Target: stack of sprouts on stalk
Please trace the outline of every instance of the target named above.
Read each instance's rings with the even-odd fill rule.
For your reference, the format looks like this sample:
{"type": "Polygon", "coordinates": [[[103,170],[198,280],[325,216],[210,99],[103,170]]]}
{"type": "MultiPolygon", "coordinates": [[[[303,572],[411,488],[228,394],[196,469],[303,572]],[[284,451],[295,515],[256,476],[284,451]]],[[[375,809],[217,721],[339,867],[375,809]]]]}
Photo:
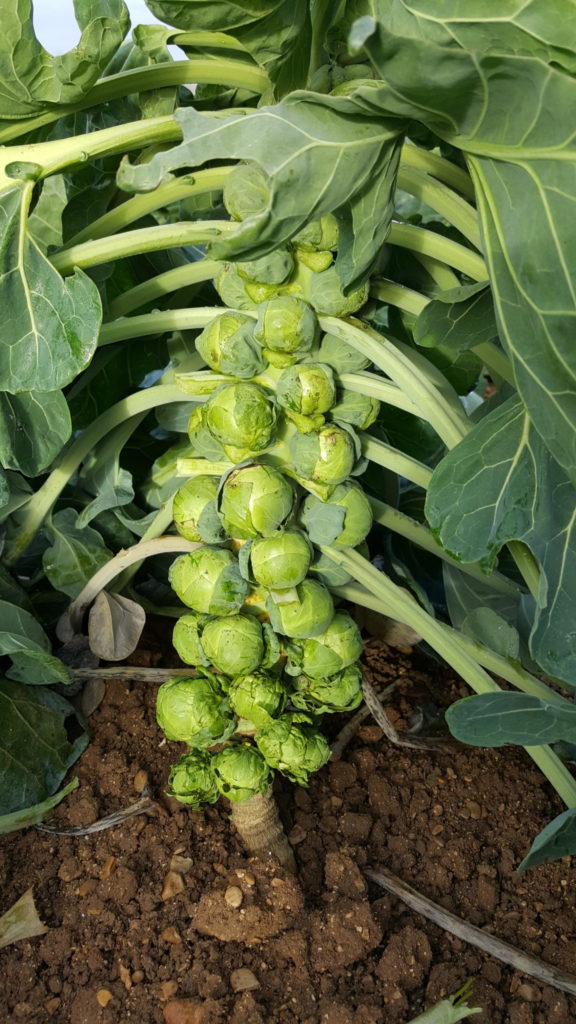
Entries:
{"type": "MultiPolygon", "coordinates": [[[[193,410],[188,429],[192,457],[178,459],[178,475],[190,477],[174,496],[173,518],[180,535],[200,546],[178,557],[171,566],[169,583],[188,609],[174,624],[173,643],[183,662],[195,668],[192,676],[171,678],[159,688],[157,718],[168,739],[186,742],[189,749],[170,770],[169,793],[194,808],[225,795],[232,803],[233,817],[249,848],[274,852],[286,865],[291,861],[269,793],[275,770],[302,785],[329,759],[330,748],[319,727],[323,714],[354,710],[362,700],[361,635],[348,611],[336,609],[330,588],[346,584],[351,577],[320,548],[364,548],[372,523],[371,505],[355,477],[365,469],[359,434],[377,419],[379,401],[341,386],[339,374],[363,370],[370,360],[333,335],[320,336],[317,315],[348,316],[366,302],[366,288],[344,297],[332,264],[339,234],[333,217],[310,223],[291,243],[256,261],[224,265],[215,285],[228,310],[216,315],[195,341],[198,352],[210,370],[179,375],[179,384],[197,395],[200,387],[209,398],[193,410]]],[[[231,216],[239,220],[256,213],[267,200],[266,178],[257,167],[239,164],[226,183],[223,199],[231,216]]]]}

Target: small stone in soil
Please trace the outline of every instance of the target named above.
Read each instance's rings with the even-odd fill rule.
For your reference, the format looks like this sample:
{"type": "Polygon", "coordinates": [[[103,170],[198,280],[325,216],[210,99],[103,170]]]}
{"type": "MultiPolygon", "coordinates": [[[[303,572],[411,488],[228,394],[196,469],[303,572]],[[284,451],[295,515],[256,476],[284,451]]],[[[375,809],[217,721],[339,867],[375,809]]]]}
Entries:
{"type": "Polygon", "coordinates": [[[166,1000],[175,994],[178,988],[177,983],[173,980],[162,983],[161,988],[162,999],[166,1000]]]}
{"type": "Polygon", "coordinates": [[[260,987],[258,981],[253,972],[246,968],[239,968],[231,973],[230,978],[230,983],[233,991],[238,992],[253,990],[260,987]]]}
{"type": "Polygon", "coordinates": [[[181,856],[180,853],[183,852],[183,847],[180,851],[175,853],[170,862],[170,870],[177,873],[184,874],[190,871],[193,865],[193,862],[191,858],[181,856]]]}
{"type": "Polygon", "coordinates": [[[236,886],[231,886],[227,888],[224,897],[226,903],[230,906],[234,908],[240,907],[243,901],[243,894],[241,889],[236,886]]]}
{"type": "Polygon", "coordinates": [[[185,883],[180,873],[175,871],[169,871],[165,879],[161,897],[163,901],[170,899],[184,891],[185,887],[185,883]]]}
{"type": "Polygon", "coordinates": [[[167,942],[173,944],[178,944],[182,943],[182,939],[177,929],[173,926],[168,926],[163,930],[162,935],[162,939],[167,942]]]}
{"type": "Polygon", "coordinates": [[[137,772],[134,778],[134,788],[137,793],[142,793],[148,783],[148,773],[142,769],[137,772]]]}
{"type": "Polygon", "coordinates": [[[173,1000],[164,1007],[163,1015],[166,1024],[206,1024],[207,1019],[206,1008],[204,1004],[198,1001],[185,999],[187,1000],[173,1000]]]}
{"type": "Polygon", "coordinates": [[[106,989],[101,989],[97,991],[96,997],[98,1004],[102,1007],[106,1007],[113,997],[111,992],[106,989]]]}

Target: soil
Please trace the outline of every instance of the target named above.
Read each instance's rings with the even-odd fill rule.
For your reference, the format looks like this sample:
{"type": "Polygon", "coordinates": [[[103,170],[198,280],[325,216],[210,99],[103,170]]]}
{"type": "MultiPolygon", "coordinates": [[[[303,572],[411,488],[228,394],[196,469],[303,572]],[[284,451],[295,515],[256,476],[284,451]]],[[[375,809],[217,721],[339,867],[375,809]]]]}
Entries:
{"type": "MultiPolygon", "coordinates": [[[[416,889],[462,917],[554,965],[569,971],[576,965],[574,925],[576,866],[569,859],[519,875],[514,871],[535,835],[563,807],[522,750],[484,751],[447,743],[432,751],[394,747],[368,718],[342,754],[313,777],[308,790],[277,782],[278,804],[298,862],[298,878],[287,877],[275,863],[249,859],[232,830],[224,802],[193,812],[163,795],[169,767],[183,747],[163,740],[154,718],[155,686],[113,681],[90,721],[93,742],[75,767],[81,786],[53,813],[52,825],[86,825],[137,800],[145,781],[156,804],[154,813],[132,817],[113,828],[74,838],[31,830],[6,837],[0,849],[0,913],[32,885],[38,910],[49,932],[0,951],[0,1024],[164,1024],[404,1024],[472,977],[476,1024],[570,1024],[576,1021],[576,1000],[518,973],[424,920],[363,877],[363,868],[384,865],[416,889]]],[[[435,709],[467,693],[464,685],[421,654],[370,641],[365,655],[375,687],[401,680],[388,708],[400,732],[424,708],[429,733],[435,709]]],[[[151,641],[139,663],[157,664],[161,645],[151,641]]],[[[332,715],[329,723],[334,736],[347,719],[332,715]]]]}

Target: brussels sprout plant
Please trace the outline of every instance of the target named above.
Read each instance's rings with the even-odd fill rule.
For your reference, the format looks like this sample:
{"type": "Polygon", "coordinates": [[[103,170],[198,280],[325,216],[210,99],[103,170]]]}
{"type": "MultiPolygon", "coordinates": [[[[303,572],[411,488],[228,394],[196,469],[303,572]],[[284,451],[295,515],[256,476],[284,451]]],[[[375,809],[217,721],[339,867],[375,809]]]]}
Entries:
{"type": "MultiPolygon", "coordinates": [[[[11,83],[0,100],[1,299],[0,434],[1,601],[8,674],[3,689],[67,686],[74,671],[53,654],[37,614],[64,644],[81,631],[104,578],[113,585],[108,600],[141,621],[143,609],[175,617],[174,645],[191,673],[163,684],[158,697],[158,722],[187,751],[170,776],[169,791],[193,807],[226,794],[247,842],[290,857],[268,794],[274,771],[303,783],[329,756],[321,716],[354,707],[360,695],[359,639],[341,602],[359,604],[406,623],[466,681],[476,695],[447,716],[455,735],[487,743],[522,742],[570,809],[551,826],[534,857],[574,851],[575,780],[543,737],[561,741],[570,705],[532,672],[574,687],[576,417],[573,330],[575,286],[567,198],[574,163],[569,134],[575,90],[571,50],[558,44],[552,4],[533,0],[530,20],[504,8],[492,24],[486,3],[428,0],[425,5],[301,3],[288,32],[287,5],[148,1],[180,27],[138,31],[124,43],[130,20],[122,0],[81,3],[82,42],[69,53],[53,59],[35,37],[29,0],[4,3],[2,62],[11,83]],[[490,373],[496,395],[483,401],[483,372],[490,373]],[[493,675],[524,692],[502,693],[493,675]],[[250,808],[258,807],[260,826],[250,831],[250,808]],[[423,559],[434,561],[430,590],[423,559]]],[[[35,766],[37,815],[56,794],[64,776],[39,742],[35,766]]],[[[22,811],[23,767],[10,760],[4,816],[22,811]]],[[[18,732],[17,702],[10,698],[6,729],[18,732]]],[[[115,634],[106,654],[126,652],[115,634]]],[[[62,731],[69,705],[59,694],[62,731]]],[[[570,2],[557,0],[567,23],[570,2]]]]}

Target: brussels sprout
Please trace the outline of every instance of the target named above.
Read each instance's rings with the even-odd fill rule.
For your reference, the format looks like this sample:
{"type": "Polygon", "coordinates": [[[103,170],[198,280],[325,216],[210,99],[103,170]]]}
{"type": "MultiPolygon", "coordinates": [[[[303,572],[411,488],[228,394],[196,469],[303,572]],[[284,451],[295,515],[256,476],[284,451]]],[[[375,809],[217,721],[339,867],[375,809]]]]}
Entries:
{"type": "Polygon", "coordinates": [[[280,247],[267,255],[255,260],[238,262],[236,266],[240,276],[249,282],[262,283],[275,286],[283,284],[294,270],[294,259],[290,250],[286,247],[280,247]]]}
{"type": "Polygon", "coordinates": [[[205,405],[206,425],[215,439],[222,444],[251,452],[257,452],[266,449],[273,441],[277,417],[275,404],[271,394],[259,385],[251,383],[231,383],[222,385],[209,399],[205,405]]]}
{"type": "Polygon", "coordinates": [[[313,679],[301,674],[295,681],[295,691],[291,696],[292,703],[297,707],[317,714],[353,711],[362,701],[362,673],[360,667],[356,664],[346,668],[338,674],[329,678],[313,679]]]}
{"type": "Polygon", "coordinates": [[[205,616],[192,612],[188,612],[179,617],[174,626],[172,637],[173,645],[184,664],[208,666],[210,663],[205,656],[201,642],[202,625],[207,621],[205,616]]]}
{"type": "Polygon", "coordinates": [[[330,267],[334,259],[333,253],[329,250],[313,251],[309,251],[305,249],[296,248],[296,256],[298,263],[302,264],[314,273],[320,273],[330,267]]]}
{"type": "Polygon", "coordinates": [[[236,267],[231,264],[224,264],[214,281],[214,286],[224,304],[230,308],[242,310],[247,309],[254,310],[259,302],[252,298],[246,288],[247,283],[240,275],[236,267]]]}
{"type": "Polygon", "coordinates": [[[310,305],[296,296],[286,295],[272,298],[260,305],[258,311],[258,320],[255,330],[255,337],[267,352],[269,360],[273,362],[270,352],[289,357],[292,362],[295,356],[309,351],[315,341],[318,328],[316,317],[310,305]]]}
{"type": "Polygon", "coordinates": [[[198,809],[202,803],[214,803],[219,797],[215,774],[211,762],[211,755],[202,750],[198,749],[183,755],[177,763],[172,766],[169,774],[167,795],[175,798],[194,809],[198,809]]]}
{"type": "Polygon", "coordinates": [[[295,469],[298,475],[310,481],[328,485],[336,485],[343,482],[352,472],[358,454],[356,440],[351,432],[335,424],[326,424],[318,430],[305,434],[297,433],[291,438],[289,446],[295,469]]]}
{"type": "Polygon", "coordinates": [[[270,597],[266,604],[272,627],[276,632],[292,638],[303,639],[319,635],[327,629],[334,615],[334,610],[332,596],[326,587],[319,582],[307,578],[295,588],[299,600],[278,604],[270,597]]]}
{"type": "Polygon", "coordinates": [[[360,429],[365,430],[374,423],[377,418],[380,408],[380,402],[370,396],[346,389],[339,391],[338,402],[331,408],[331,417],[334,421],[348,423],[360,429]]]}
{"type": "Polygon", "coordinates": [[[305,416],[312,416],[319,413],[325,413],[330,409],[336,399],[336,392],[332,370],[329,366],[313,362],[307,362],[294,365],[283,371],[278,380],[276,390],[278,404],[286,410],[305,416]]]}
{"type": "Polygon", "coordinates": [[[238,717],[246,720],[259,727],[268,725],[271,720],[281,714],[286,704],[286,690],[279,678],[262,672],[239,677],[234,681],[228,696],[231,705],[238,717]]]}
{"type": "Polygon", "coordinates": [[[191,747],[208,747],[225,740],[234,732],[236,724],[227,701],[223,696],[215,680],[203,677],[190,678],[184,677],[174,677],[162,684],[157,692],[156,714],[157,722],[169,740],[185,741],[191,747]]]}
{"type": "Polygon", "coordinates": [[[321,340],[317,355],[319,361],[330,366],[339,374],[359,371],[369,367],[371,360],[351,346],[333,335],[325,334],[321,340]]]}
{"type": "Polygon", "coordinates": [[[371,529],[373,518],[371,505],[361,486],[349,479],[335,487],[328,501],[322,501],[314,495],[308,495],[303,503],[300,514],[301,521],[314,544],[331,545],[337,548],[355,547],[363,541],[371,529]]]}
{"type": "Polygon", "coordinates": [[[316,679],[332,676],[355,663],[362,654],[363,646],[359,627],[346,611],[337,611],[327,629],[321,634],[289,645],[289,665],[287,669],[292,675],[300,672],[309,677],[316,679]]]}
{"type": "Polygon", "coordinates": [[[196,340],[197,351],[212,370],[244,379],[254,377],[268,365],[262,351],[254,337],[255,320],[241,314],[226,313],[215,318],[201,333],[196,340]]]}
{"type": "Polygon", "coordinates": [[[267,208],[270,202],[270,188],[268,175],[257,163],[238,164],[226,178],[223,190],[223,200],[226,210],[234,220],[242,221],[248,218],[258,216],[267,208]]]}
{"type": "MultiPolygon", "coordinates": [[[[173,519],[179,533],[189,541],[212,540],[215,526],[216,500],[218,489],[218,478],[206,475],[199,475],[189,480],[181,486],[174,497],[173,506],[173,519]],[[202,526],[209,529],[210,537],[202,536],[202,526]]],[[[219,534],[223,538],[223,532],[220,528],[219,534]]]]}
{"type": "Polygon", "coordinates": [[[232,802],[243,802],[256,794],[266,792],[272,782],[272,773],[262,754],[251,744],[246,743],[228,747],[213,756],[212,763],[219,791],[232,802]]]}
{"type": "Polygon", "coordinates": [[[248,584],[241,576],[236,558],[232,552],[226,549],[205,546],[192,552],[179,556],[172,564],[169,571],[169,581],[176,594],[185,605],[200,613],[214,615],[233,615],[239,611],[248,593],[248,584]]]}
{"type": "Polygon", "coordinates": [[[339,228],[336,217],[332,214],[327,214],[321,218],[310,222],[294,236],[293,241],[299,248],[310,251],[317,250],[335,250],[338,245],[339,228]]]}
{"type": "Polygon", "coordinates": [[[287,714],[274,721],[256,733],[255,742],[269,765],[302,786],[306,786],[310,774],[324,765],[330,757],[330,748],[324,736],[313,726],[299,721],[300,716],[296,714],[287,714]]]}
{"type": "Polygon", "coordinates": [[[305,578],[311,561],[312,549],[307,537],[301,532],[296,530],[279,530],[265,538],[254,539],[250,544],[249,557],[252,574],[257,583],[269,589],[289,589],[301,583],[305,578]]]}
{"type": "Polygon", "coordinates": [[[261,664],[264,654],[264,643],[261,626],[258,620],[250,615],[234,615],[212,619],[206,622],[202,634],[202,647],[208,662],[221,672],[233,676],[242,675],[252,672],[261,664]]]}
{"type": "Polygon", "coordinates": [[[268,536],[284,524],[292,512],[295,500],[294,490],[290,482],[280,471],[268,466],[255,463],[234,468],[224,479],[221,490],[219,509],[223,525],[229,536],[244,539],[261,536],[268,536]]]}
{"type": "Polygon", "coordinates": [[[196,455],[212,461],[226,460],[226,451],[222,444],[214,438],[207,424],[205,407],[199,405],[193,410],[188,423],[188,433],[191,444],[196,455]]]}
{"type": "Polygon", "coordinates": [[[357,311],[364,305],[368,298],[369,290],[368,283],[345,296],[342,291],[339,274],[335,266],[331,266],[326,270],[312,277],[310,288],[310,301],[317,313],[327,315],[342,317],[348,316],[357,311]]]}

